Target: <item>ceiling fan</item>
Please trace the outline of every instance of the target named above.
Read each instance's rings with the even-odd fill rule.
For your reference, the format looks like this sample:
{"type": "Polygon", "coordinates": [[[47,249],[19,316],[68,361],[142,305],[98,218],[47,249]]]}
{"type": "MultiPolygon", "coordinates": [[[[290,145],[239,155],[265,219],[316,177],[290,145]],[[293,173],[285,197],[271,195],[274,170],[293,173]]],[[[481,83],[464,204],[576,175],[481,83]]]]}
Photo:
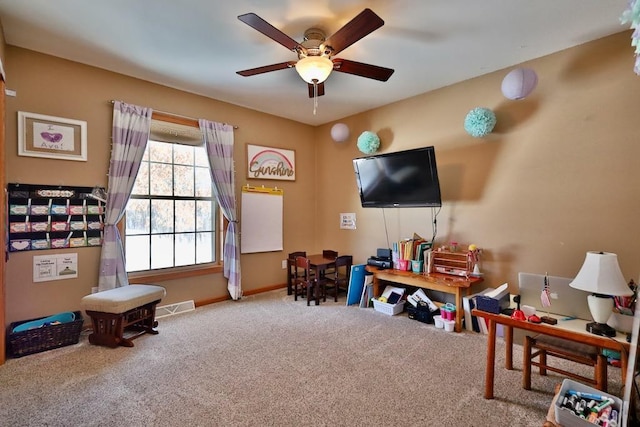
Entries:
{"type": "Polygon", "coordinates": [[[327,38],[322,30],[313,27],[305,31],[303,42],[299,43],[282,32],[254,13],[249,13],[238,16],[238,19],[297,54],[299,60],[284,62],[240,71],[236,73],[244,77],[295,67],[300,77],[308,83],[309,97],[315,97],[324,95],[324,82],[333,70],[381,81],[387,81],[393,73],[393,69],[333,57],[354,43],[384,25],[384,21],[372,11],[367,8],[346,24],[335,33],[327,38]]]}

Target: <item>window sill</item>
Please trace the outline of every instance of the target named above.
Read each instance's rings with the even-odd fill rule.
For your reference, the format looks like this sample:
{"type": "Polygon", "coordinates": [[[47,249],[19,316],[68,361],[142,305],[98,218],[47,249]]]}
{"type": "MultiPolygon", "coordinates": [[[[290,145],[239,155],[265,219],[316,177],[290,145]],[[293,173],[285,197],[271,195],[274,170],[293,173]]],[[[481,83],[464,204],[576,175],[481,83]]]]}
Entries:
{"type": "Polygon", "coordinates": [[[221,263],[219,264],[210,264],[206,266],[197,266],[179,267],[163,270],[137,272],[128,274],[128,279],[131,284],[139,284],[153,282],[153,281],[160,282],[191,277],[213,274],[222,273],[223,267],[221,263]]]}

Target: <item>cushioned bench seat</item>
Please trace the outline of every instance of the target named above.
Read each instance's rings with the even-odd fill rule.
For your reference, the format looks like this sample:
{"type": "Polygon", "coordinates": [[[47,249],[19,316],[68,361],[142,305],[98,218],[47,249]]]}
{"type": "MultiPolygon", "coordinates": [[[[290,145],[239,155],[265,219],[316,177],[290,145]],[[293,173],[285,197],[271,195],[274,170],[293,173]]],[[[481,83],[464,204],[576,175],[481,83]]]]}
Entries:
{"type": "Polygon", "coordinates": [[[122,346],[133,347],[133,339],[145,333],[156,334],[155,307],[167,293],[163,287],[155,285],[129,285],[88,295],[82,298],[81,306],[91,318],[93,331],[89,338],[91,344],[113,347],[122,346]],[[124,337],[124,330],[137,332],[133,336],[124,337]]]}

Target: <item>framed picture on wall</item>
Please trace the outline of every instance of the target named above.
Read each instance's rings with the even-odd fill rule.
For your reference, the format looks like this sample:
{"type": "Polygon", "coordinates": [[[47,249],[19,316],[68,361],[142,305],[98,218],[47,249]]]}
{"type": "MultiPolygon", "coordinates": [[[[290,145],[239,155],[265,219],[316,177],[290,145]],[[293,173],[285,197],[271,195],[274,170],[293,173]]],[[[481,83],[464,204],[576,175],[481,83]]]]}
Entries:
{"type": "Polygon", "coordinates": [[[18,116],[18,156],[24,156],[81,161],[87,161],[87,122],[78,120],[64,118],[19,111],[18,116]]]}
{"type": "Polygon", "coordinates": [[[248,178],[257,179],[266,179],[295,181],[295,151],[269,147],[247,144],[247,170],[248,178]]]}

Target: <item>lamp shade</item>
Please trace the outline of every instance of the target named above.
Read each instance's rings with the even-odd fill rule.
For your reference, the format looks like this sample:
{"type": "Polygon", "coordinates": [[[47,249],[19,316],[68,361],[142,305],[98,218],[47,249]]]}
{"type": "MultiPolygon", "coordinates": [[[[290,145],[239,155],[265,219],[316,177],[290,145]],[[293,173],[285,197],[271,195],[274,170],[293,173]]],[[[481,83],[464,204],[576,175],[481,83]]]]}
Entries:
{"type": "Polygon", "coordinates": [[[501,88],[504,96],[509,99],[516,100],[522,99],[529,95],[536,87],[538,80],[537,75],[534,70],[526,68],[517,68],[508,73],[505,77],[502,82],[501,88]]]}
{"type": "Polygon", "coordinates": [[[621,271],[618,262],[617,255],[613,253],[599,252],[592,251],[587,252],[585,260],[580,270],[575,278],[569,285],[573,288],[603,295],[622,296],[632,296],[633,292],[627,284],[621,271]]]}
{"type": "Polygon", "coordinates": [[[301,78],[308,83],[322,83],[327,79],[333,69],[333,63],[329,58],[320,56],[307,56],[298,60],[295,66],[296,69],[301,78]]]}

